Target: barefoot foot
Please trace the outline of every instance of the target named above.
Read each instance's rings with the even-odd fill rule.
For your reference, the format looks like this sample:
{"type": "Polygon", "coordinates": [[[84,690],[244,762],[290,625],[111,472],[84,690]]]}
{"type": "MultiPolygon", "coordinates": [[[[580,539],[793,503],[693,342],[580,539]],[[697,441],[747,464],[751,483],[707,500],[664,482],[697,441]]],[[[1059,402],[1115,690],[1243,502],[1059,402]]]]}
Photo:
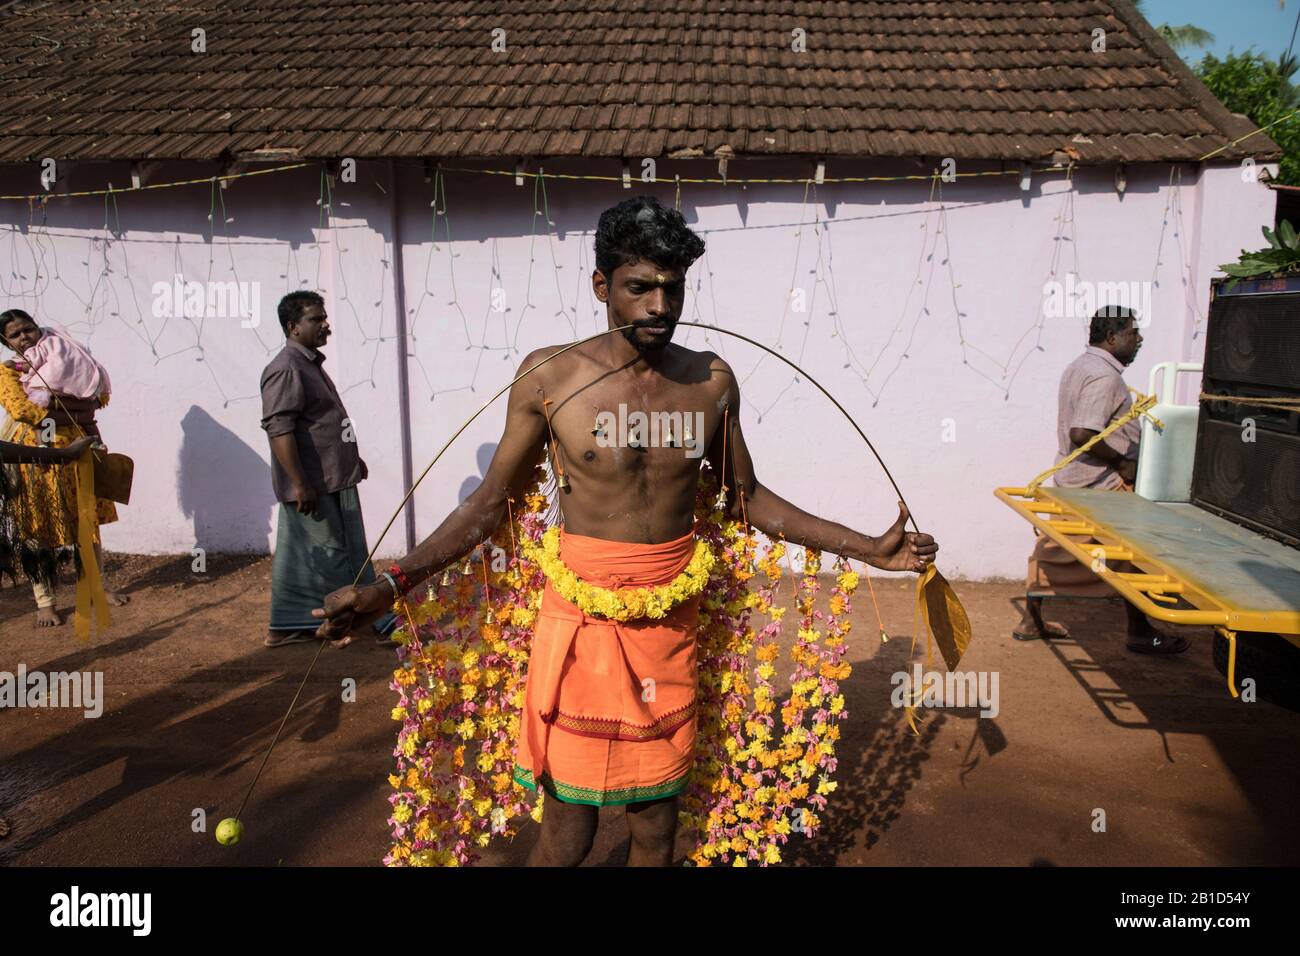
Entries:
{"type": "Polygon", "coordinates": [[[126,605],[130,600],[129,596],[121,592],[107,591],[105,595],[106,600],[110,606],[118,607],[126,605]]]}
{"type": "Polygon", "coordinates": [[[37,627],[43,628],[61,626],[63,622],[61,617],[57,610],[53,607],[38,608],[36,614],[36,621],[37,627]]]}

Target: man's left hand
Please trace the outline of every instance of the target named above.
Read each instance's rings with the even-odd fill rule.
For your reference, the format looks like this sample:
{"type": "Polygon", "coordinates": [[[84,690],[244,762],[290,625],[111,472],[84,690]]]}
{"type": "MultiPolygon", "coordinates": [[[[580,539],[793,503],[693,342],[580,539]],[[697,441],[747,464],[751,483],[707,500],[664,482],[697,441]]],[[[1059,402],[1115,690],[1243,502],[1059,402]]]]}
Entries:
{"type": "Polygon", "coordinates": [[[882,535],[876,539],[876,552],[868,563],[883,570],[896,570],[922,572],[933,562],[938,546],[931,535],[920,533],[908,533],[903,530],[910,514],[904,503],[899,501],[900,514],[895,523],[882,535]]]}

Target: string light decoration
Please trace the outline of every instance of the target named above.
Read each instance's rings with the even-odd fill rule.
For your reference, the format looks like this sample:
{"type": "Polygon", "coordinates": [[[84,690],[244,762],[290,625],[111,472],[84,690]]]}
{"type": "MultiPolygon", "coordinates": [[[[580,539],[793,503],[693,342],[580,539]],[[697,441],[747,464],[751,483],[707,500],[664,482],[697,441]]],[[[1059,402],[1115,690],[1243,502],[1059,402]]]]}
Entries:
{"type": "MultiPolygon", "coordinates": [[[[1196,290],[1190,257],[1182,241],[1186,231],[1183,215],[1181,189],[1182,171],[1180,165],[1171,166],[1165,205],[1162,214],[1162,224],[1152,269],[1151,285],[1155,288],[1159,287],[1158,271],[1163,264],[1162,257],[1166,232],[1169,228],[1171,209],[1174,215],[1173,237],[1179,256],[1180,265],[1179,276],[1183,291],[1185,308],[1193,315],[1192,341],[1196,340],[1201,333],[1201,327],[1205,319],[1196,290]]],[[[1149,321],[1151,317],[1144,317],[1149,321]]]]}
{"type": "MultiPolygon", "coordinates": [[[[1036,319],[1014,344],[1008,354],[1007,361],[1003,363],[966,340],[963,332],[962,343],[964,352],[963,363],[981,375],[970,363],[964,349],[968,347],[997,365],[1002,372],[1004,400],[1009,399],[1011,386],[1028,357],[1035,352],[1045,351],[1041,343],[1045,317],[1041,302],[1036,307],[1036,319]],[[1033,344],[1020,355],[1020,360],[1012,371],[1011,365],[1021,345],[1031,333],[1034,337],[1033,344]]],[[[1078,275],[1080,271],[1075,225],[1074,203],[1076,192],[1073,182],[1074,165],[1066,169],[1065,184],[1059,210],[1053,220],[1057,224],[1047,280],[1045,284],[1058,281],[1062,257],[1062,250],[1068,245],[1072,258],[1071,273],[1078,275]]]]}
{"type": "MultiPolygon", "coordinates": [[[[80,306],[80,316],[59,316],[63,324],[90,344],[105,322],[114,321],[150,352],[154,365],[195,353],[226,408],[237,403],[260,401],[259,393],[232,395],[210,362],[204,337],[210,317],[206,308],[192,315],[177,301],[162,316],[153,316],[152,305],[140,301],[141,292],[163,276],[150,276],[141,287],[135,280],[129,253],[130,243],[167,242],[171,247],[171,269],[165,280],[177,280],[183,289],[190,281],[201,281],[209,289],[215,283],[234,282],[237,290],[244,287],[234,249],[251,242],[232,238],[227,227],[237,219],[228,205],[228,181],[301,169],[315,164],[300,164],[121,189],[89,190],[36,196],[0,197],[27,201],[29,212],[28,230],[8,224],[10,273],[0,281],[0,294],[32,305],[31,311],[40,317],[39,299],[48,294],[55,282],[80,306]],[[209,209],[203,242],[208,251],[202,279],[194,279],[185,264],[185,243],[178,235],[172,239],[127,239],[118,200],[122,194],[181,187],[208,187],[209,209]],[[47,215],[52,199],[101,197],[105,210],[99,235],[87,236],[87,294],[65,279],[59,262],[57,238],[84,238],[50,229],[47,215]],[[165,352],[161,344],[176,322],[187,327],[186,342],[165,352]],[[127,296],[122,295],[115,278],[125,281],[127,296]],[[226,265],[218,265],[219,246],[223,247],[226,265]],[[31,264],[31,275],[24,271],[23,260],[31,264]]],[[[348,286],[349,259],[334,209],[335,200],[331,172],[322,164],[319,171],[318,222],[311,248],[316,259],[314,273],[304,273],[293,245],[285,242],[284,294],[297,289],[324,288],[322,239],[337,249],[335,302],[357,331],[360,348],[371,348],[368,374],[339,388],[342,394],[367,384],[377,389],[375,373],[385,343],[394,338],[384,331],[383,308],[389,285],[391,263],[383,261],[377,297],[366,311],[374,321],[363,320],[348,286]]],[[[251,332],[263,359],[268,359],[284,346],[276,325],[267,340],[260,323],[243,326],[243,332],[251,332]]]]}
{"type": "MultiPolygon", "coordinates": [[[[558,305],[552,317],[563,318],[571,336],[578,337],[580,301],[596,329],[604,322],[604,309],[590,292],[589,231],[574,234],[580,248],[573,301],[566,300],[547,179],[622,184],[621,176],[436,166],[432,172],[431,245],[425,257],[423,289],[409,315],[409,358],[419,370],[431,401],[444,394],[475,390],[488,352],[517,360],[524,323],[539,306],[533,299],[540,240],[545,240],[558,305]],[[525,176],[533,179],[528,268],[524,281],[524,303],[517,316],[503,307],[497,324],[490,294],[482,322],[472,323],[463,310],[445,179],[448,172],[493,176],[525,176]],[[467,382],[436,383],[418,348],[430,311],[439,319],[442,303],[454,309],[465,338],[464,351],[476,353],[467,382]],[[434,266],[445,242],[445,274],[434,266]]],[[[155,328],[135,289],[122,227],[119,196],[131,192],[206,185],[210,195],[205,282],[241,280],[228,225],[236,220],[227,204],[227,181],[303,169],[309,162],[278,167],[120,189],[0,197],[29,203],[28,232],[10,224],[9,281],[0,281],[0,292],[17,299],[39,299],[56,282],[83,307],[83,316],[68,325],[89,340],[105,320],[115,319],[160,362],[194,352],[226,406],[258,398],[255,394],[231,395],[207,359],[204,335],[208,317],[177,309],[155,328]],[[83,296],[59,269],[56,233],[48,227],[47,209],[51,200],[101,197],[105,206],[101,235],[88,237],[87,269],[89,292],[83,296]],[[159,344],[174,320],[186,323],[193,340],[162,353],[159,344]],[[113,278],[126,277],[131,292],[124,300],[113,278]],[[228,262],[218,266],[218,236],[228,262]],[[20,260],[30,262],[34,276],[25,275],[20,260]]],[[[813,178],[752,178],[674,177],[675,205],[680,207],[682,184],[728,185],[803,184],[787,297],[777,322],[776,348],[795,348],[786,339],[807,229],[816,245],[797,359],[804,359],[823,296],[830,335],[843,351],[843,369],[851,369],[876,406],[906,357],[924,320],[932,316],[930,298],[936,267],[944,266],[963,364],[1009,397],[1011,387],[1030,354],[1042,350],[1043,314],[1037,302],[1035,318],[1001,359],[975,341],[959,300],[942,179],[936,171],[923,175],[826,177],[822,184],[929,181],[931,191],[923,209],[916,265],[898,315],[883,344],[869,361],[856,350],[840,311],[835,286],[830,226],[853,220],[825,218],[813,178]],[[902,346],[891,367],[883,363],[896,343],[902,346]]],[[[374,300],[359,310],[347,275],[350,258],[336,214],[332,173],[321,163],[315,253],[314,288],[324,288],[322,241],[334,248],[334,301],[355,331],[359,347],[371,349],[368,374],[340,388],[345,393],[366,384],[378,388],[375,376],[384,343],[395,337],[384,329],[383,308],[389,291],[392,263],[384,259],[374,300]]],[[[1180,166],[1172,164],[1152,281],[1157,287],[1166,233],[1172,223],[1187,307],[1195,317],[1193,338],[1198,337],[1203,322],[1185,240],[1180,166]]],[[[1062,196],[1048,281],[1059,281],[1064,245],[1069,243],[1074,275],[1079,272],[1074,216],[1073,165],[1041,167],[1035,173],[1063,173],[1067,187],[1062,196]]],[[[701,320],[703,303],[720,315],[707,251],[695,278],[691,316],[701,320]]],[[[763,406],[748,389],[744,398],[760,422],[799,381],[792,375],[763,406]]],[[[309,286],[291,243],[286,245],[285,292],[309,286]]],[[[504,272],[497,239],[492,239],[488,290],[504,290],[504,272]]],[[[980,170],[951,174],[960,179],[1018,176],[1019,170],[980,170]]],[[[277,336],[270,342],[254,327],[257,346],[267,358],[281,346],[277,336]]],[[[173,271],[184,280],[183,242],[173,239],[173,271]]],[[[747,384],[767,359],[761,355],[740,380],[747,384]]],[[[704,343],[726,357],[724,345],[705,334],[704,343]]],[[[696,230],[706,237],[721,230],[696,230]]]]}

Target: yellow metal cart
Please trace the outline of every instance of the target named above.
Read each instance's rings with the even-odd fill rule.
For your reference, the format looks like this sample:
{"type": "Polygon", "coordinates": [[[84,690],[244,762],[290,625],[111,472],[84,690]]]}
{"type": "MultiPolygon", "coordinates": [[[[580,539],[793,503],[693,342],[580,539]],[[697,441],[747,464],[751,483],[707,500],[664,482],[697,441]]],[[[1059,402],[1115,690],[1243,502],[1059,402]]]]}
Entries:
{"type": "Polygon", "coordinates": [[[1174,624],[1214,626],[1228,643],[1226,671],[1230,692],[1237,697],[1235,673],[1239,632],[1272,633],[1300,648],[1300,551],[1251,531],[1187,503],[1152,501],[1131,493],[1094,489],[1039,486],[1031,492],[1025,487],[998,487],[997,497],[1090,568],[1128,601],[1153,619],[1174,624]],[[1114,572],[1109,564],[1128,560],[1138,572],[1114,572]]]}

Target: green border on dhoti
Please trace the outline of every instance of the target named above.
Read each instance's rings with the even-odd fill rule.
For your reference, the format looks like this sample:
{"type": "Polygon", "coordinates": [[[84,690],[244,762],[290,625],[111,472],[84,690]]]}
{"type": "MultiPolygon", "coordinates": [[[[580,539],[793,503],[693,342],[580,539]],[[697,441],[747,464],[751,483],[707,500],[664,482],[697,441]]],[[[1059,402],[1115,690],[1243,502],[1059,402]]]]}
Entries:
{"type": "MultiPolygon", "coordinates": [[[[547,794],[563,802],[596,806],[612,806],[667,798],[681,793],[686,787],[689,777],[688,773],[675,779],[654,785],[606,791],[590,788],[575,787],[553,779],[548,775],[543,775],[542,784],[547,794]]],[[[515,764],[513,778],[515,782],[532,790],[537,790],[537,783],[531,770],[515,764]]]]}

